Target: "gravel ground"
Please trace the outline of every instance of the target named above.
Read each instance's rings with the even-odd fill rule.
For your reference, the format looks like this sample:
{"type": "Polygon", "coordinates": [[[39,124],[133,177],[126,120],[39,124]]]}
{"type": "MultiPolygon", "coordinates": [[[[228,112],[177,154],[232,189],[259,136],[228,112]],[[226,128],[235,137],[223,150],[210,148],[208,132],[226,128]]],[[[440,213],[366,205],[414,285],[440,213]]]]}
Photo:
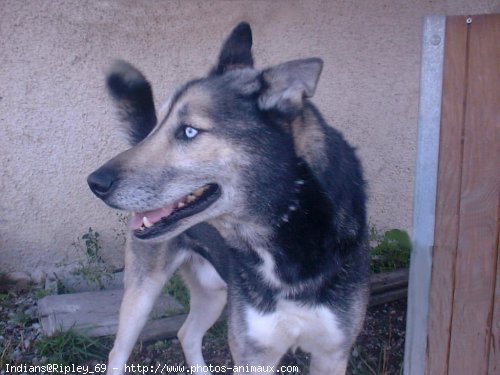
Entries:
{"type": "MultiPolygon", "coordinates": [[[[364,328],[353,350],[348,373],[352,375],[379,374],[402,374],[402,368],[404,348],[406,305],[405,299],[369,309],[364,328]]],[[[26,364],[49,364],[52,358],[40,354],[39,345],[43,338],[37,316],[36,301],[44,291],[31,287],[27,291],[2,293],[0,297],[0,375],[19,372],[8,372],[7,366],[26,364]]],[[[154,343],[137,345],[129,363],[152,366],[161,365],[185,365],[180,345],[177,339],[159,341],[154,343]]],[[[210,331],[204,341],[204,353],[207,363],[214,365],[232,367],[232,362],[227,344],[227,328],[224,322],[220,322],[210,331]]],[[[298,366],[299,372],[293,371],[284,374],[299,374],[307,375],[308,355],[299,351],[294,354],[290,353],[283,359],[282,365],[298,366]]],[[[105,358],[111,340],[100,340],[99,355],[105,358]]],[[[106,360],[92,359],[78,363],[93,367],[106,360]]],[[[182,374],[185,372],[170,372],[182,374]]],[[[142,373],[137,371],[130,373],[142,373]]]]}

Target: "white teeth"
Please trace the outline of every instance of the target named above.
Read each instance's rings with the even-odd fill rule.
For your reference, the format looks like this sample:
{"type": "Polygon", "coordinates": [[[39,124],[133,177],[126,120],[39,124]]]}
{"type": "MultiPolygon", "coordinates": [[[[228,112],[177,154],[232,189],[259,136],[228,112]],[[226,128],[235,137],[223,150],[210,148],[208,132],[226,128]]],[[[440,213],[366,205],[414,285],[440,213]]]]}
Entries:
{"type": "Polygon", "coordinates": [[[147,228],[149,228],[153,226],[153,222],[152,224],[149,219],[145,216],[144,216],[142,221],[144,226],[147,228]]]}
{"type": "Polygon", "coordinates": [[[200,187],[202,188],[199,188],[192,193],[192,195],[196,196],[197,197],[201,197],[199,196],[203,195],[204,191],[205,191],[205,187],[200,187]]]}
{"type": "Polygon", "coordinates": [[[175,205],[175,209],[179,209],[184,207],[189,204],[195,201],[198,197],[202,196],[204,192],[207,188],[206,186],[199,188],[183,198],[183,200],[179,202],[175,205]]]}

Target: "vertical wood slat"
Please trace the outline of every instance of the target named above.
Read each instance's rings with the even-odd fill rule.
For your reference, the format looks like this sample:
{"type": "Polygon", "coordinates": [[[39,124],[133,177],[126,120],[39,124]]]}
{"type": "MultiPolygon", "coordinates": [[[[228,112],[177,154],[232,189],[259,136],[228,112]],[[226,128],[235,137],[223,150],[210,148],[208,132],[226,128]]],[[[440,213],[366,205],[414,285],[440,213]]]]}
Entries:
{"type": "Polygon", "coordinates": [[[446,37],[444,61],[443,85],[437,192],[435,234],[434,241],[429,309],[427,360],[426,373],[434,375],[446,375],[448,354],[450,342],[450,335],[454,282],[454,267],[458,240],[462,150],[462,139],[465,91],[467,26],[465,16],[447,17],[446,26],[446,37]]]}
{"type": "MultiPolygon", "coordinates": [[[[489,355],[489,364],[488,375],[495,375],[500,373],[500,278],[498,274],[500,269],[500,254],[499,247],[500,225],[500,221],[497,226],[497,242],[496,246],[497,250],[496,271],[497,272],[494,299],[494,308],[492,316],[492,322],[489,355]]],[[[500,206],[498,215],[500,216],[500,206]]]]}
{"type": "MultiPolygon", "coordinates": [[[[491,330],[489,346],[489,352],[488,375],[495,375],[500,373],[500,198],[499,198],[497,210],[496,237],[496,244],[495,246],[497,254],[496,261],[496,282],[493,297],[493,308],[491,324],[491,330]]],[[[496,93],[491,102],[500,103],[500,91],[498,87],[500,84],[500,46],[498,43],[500,39],[500,16],[496,15],[495,22],[493,40],[498,42],[497,43],[493,48],[493,59],[497,62],[496,75],[493,81],[497,83],[496,93]]],[[[500,118],[498,107],[497,107],[495,136],[497,147],[495,156],[497,165],[500,165],[500,153],[499,149],[500,137],[500,118]]]]}
{"type": "Polygon", "coordinates": [[[500,58],[498,43],[500,39],[500,15],[472,17],[472,22],[469,26],[468,74],[465,111],[465,120],[458,242],[455,269],[455,285],[453,303],[448,374],[487,374],[489,357],[494,295],[497,274],[496,263],[498,251],[497,244],[497,220],[499,200],[498,146],[496,138],[500,122],[498,107],[500,102],[499,91],[500,58]]]}

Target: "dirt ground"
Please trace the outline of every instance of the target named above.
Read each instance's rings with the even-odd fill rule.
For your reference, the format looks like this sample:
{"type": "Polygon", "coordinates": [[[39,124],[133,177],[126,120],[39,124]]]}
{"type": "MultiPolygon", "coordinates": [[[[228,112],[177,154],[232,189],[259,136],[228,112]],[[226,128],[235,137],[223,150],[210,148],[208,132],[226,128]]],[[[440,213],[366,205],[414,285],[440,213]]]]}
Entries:
{"type": "MultiPolygon", "coordinates": [[[[349,375],[382,374],[402,374],[405,332],[406,300],[401,300],[370,308],[368,312],[363,331],[353,349],[348,371],[349,375]]],[[[41,344],[48,341],[43,337],[37,315],[36,303],[41,291],[31,288],[23,292],[10,292],[0,294],[0,375],[23,372],[12,371],[12,365],[43,365],[51,362],[54,357],[42,351],[41,344]]],[[[186,365],[178,339],[172,339],[149,343],[137,344],[129,364],[139,364],[148,368],[166,365],[177,366],[186,365]]],[[[219,322],[211,329],[205,338],[203,351],[208,365],[229,367],[233,365],[227,343],[227,327],[225,322],[219,322]]],[[[62,341],[53,349],[66,353],[71,349],[73,357],[66,361],[72,362],[72,358],[78,358],[79,364],[94,367],[104,362],[111,343],[111,339],[100,339],[95,346],[82,349],[87,344],[76,341],[62,341]]],[[[304,352],[286,354],[281,364],[285,366],[296,366],[283,374],[296,374],[307,375],[309,356],[304,352]]],[[[177,371],[164,373],[174,374],[188,374],[188,371],[177,371]]],[[[139,371],[131,371],[130,373],[144,373],[144,367],[139,371]]],[[[231,370],[219,373],[232,374],[231,370]]]]}
{"type": "MultiPolygon", "coordinates": [[[[373,307],[368,310],[363,330],[358,339],[353,349],[347,374],[352,375],[394,375],[403,373],[403,366],[406,314],[406,300],[400,300],[394,302],[373,307]]],[[[175,339],[141,347],[137,347],[130,362],[150,364],[154,365],[161,362],[158,358],[163,358],[169,364],[184,364],[184,359],[179,342],[175,339]]],[[[215,366],[224,366],[229,367],[233,366],[226,338],[227,329],[224,321],[214,326],[205,339],[203,349],[206,362],[215,366]]],[[[295,353],[288,353],[279,366],[297,366],[299,371],[280,372],[289,375],[295,374],[308,375],[309,355],[299,350],[295,353]]]]}

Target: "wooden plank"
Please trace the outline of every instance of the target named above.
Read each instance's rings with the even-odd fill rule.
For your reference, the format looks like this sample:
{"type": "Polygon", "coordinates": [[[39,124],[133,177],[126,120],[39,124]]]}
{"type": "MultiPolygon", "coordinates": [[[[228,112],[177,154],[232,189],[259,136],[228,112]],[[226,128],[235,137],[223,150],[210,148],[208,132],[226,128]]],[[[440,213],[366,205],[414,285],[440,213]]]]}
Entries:
{"type": "Polygon", "coordinates": [[[499,242],[500,232],[500,219],[497,226],[497,246],[496,244],[497,251],[496,274],[496,283],[494,297],[494,310],[492,316],[492,322],[489,355],[489,364],[488,375],[496,375],[500,373],[500,278],[499,274],[500,260],[499,242]]]}
{"type": "Polygon", "coordinates": [[[371,275],[370,280],[370,294],[369,305],[370,307],[398,300],[407,297],[408,291],[408,279],[409,273],[408,269],[400,269],[394,271],[371,275]]]}
{"type": "Polygon", "coordinates": [[[447,375],[447,362],[449,350],[454,282],[454,267],[458,240],[462,147],[462,135],[464,123],[464,106],[465,90],[467,30],[466,17],[447,17],[443,79],[442,110],[441,115],[438,178],[436,208],[436,216],[429,309],[427,360],[426,374],[447,375]]]}
{"type": "Polygon", "coordinates": [[[407,297],[408,289],[406,288],[400,288],[398,289],[387,290],[381,293],[373,294],[370,295],[369,304],[370,307],[376,306],[382,304],[392,302],[407,297]]]}
{"type": "Polygon", "coordinates": [[[500,15],[472,16],[472,22],[469,26],[469,37],[467,82],[464,138],[458,244],[455,271],[455,283],[448,374],[487,374],[495,282],[496,278],[497,240],[496,235],[500,192],[498,167],[499,165],[498,152],[500,148],[496,137],[499,131],[500,75],[499,63],[500,15]]]}
{"type": "MultiPolygon", "coordinates": [[[[120,305],[123,295],[123,290],[112,290],[108,291],[90,292],[47,296],[38,301],[38,309],[42,328],[46,334],[51,335],[57,331],[66,330],[73,328],[87,333],[92,336],[112,335],[116,333],[118,322],[118,316],[120,305]]],[[[168,315],[176,315],[183,312],[183,307],[172,296],[161,295],[156,302],[151,315],[152,320],[162,318],[168,315]]]]}
{"type": "MultiPolygon", "coordinates": [[[[145,342],[176,337],[178,331],[187,317],[187,314],[176,314],[164,318],[148,321],[142,331],[139,337],[139,341],[145,342]]],[[[82,324],[71,326],[72,322],[67,315],[59,316],[58,323],[63,322],[67,327],[72,328],[78,331],[86,334],[92,337],[115,336],[118,328],[118,320],[113,320],[107,324],[95,325],[94,321],[92,325],[85,326],[82,324]]],[[[42,318],[41,323],[45,320],[54,320],[55,314],[42,318]]],[[[58,329],[53,332],[53,333],[67,330],[69,328],[62,328],[59,324],[58,329]]]]}
{"type": "Polygon", "coordinates": [[[176,337],[178,331],[184,322],[188,314],[179,314],[177,315],[169,316],[169,317],[156,320],[149,321],[144,328],[139,337],[139,341],[145,342],[159,340],[163,339],[176,337]]]}
{"type": "Polygon", "coordinates": [[[401,288],[406,288],[408,283],[408,269],[400,269],[394,271],[376,274],[371,275],[370,280],[370,291],[372,295],[384,292],[401,288]]]}

